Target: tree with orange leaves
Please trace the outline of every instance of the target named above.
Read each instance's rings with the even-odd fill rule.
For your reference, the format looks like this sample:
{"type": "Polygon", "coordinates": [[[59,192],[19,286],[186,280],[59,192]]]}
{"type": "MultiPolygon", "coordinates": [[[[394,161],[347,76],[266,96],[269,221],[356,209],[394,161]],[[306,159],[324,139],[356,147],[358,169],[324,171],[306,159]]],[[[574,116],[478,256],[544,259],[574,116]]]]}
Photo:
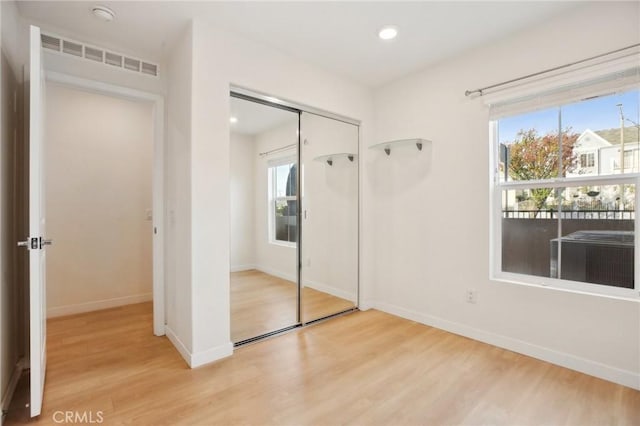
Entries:
{"type": "MultiPolygon", "coordinates": [[[[576,156],[573,151],[579,135],[571,131],[570,127],[559,133],[549,133],[543,136],[538,135],[537,129],[522,130],[518,132],[517,138],[509,147],[509,157],[508,174],[514,180],[541,180],[567,176],[566,173],[574,170],[576,166],[576,156]]],[[[530,193],[538,211],[545,205],[547,197],[552,193],[552,188],[531,188],[530,193]]]]}

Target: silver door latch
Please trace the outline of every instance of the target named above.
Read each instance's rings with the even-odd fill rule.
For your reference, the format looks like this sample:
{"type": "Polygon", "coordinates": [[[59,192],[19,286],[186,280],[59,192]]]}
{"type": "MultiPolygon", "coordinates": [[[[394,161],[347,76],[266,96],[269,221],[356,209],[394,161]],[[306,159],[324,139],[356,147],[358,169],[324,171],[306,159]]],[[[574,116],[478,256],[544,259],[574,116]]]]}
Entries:
{"type": "Polygon", "coordinates": [[[23,241],[19,241],[17,244],[18,247],[27,247],[27,249],[32,250],[42,249],[44,246],[53,244],[53,241],[44,239],[41,237],[37,238],[33,237],[23,241]]]}
{"type": "Polygon", "coordinates": [[[29,239],[22,241],[17,242],[18,247],[25,247],[29,250],[35,250],[40,248],[39,242],[39,238],[29,238],[29,239]]]}

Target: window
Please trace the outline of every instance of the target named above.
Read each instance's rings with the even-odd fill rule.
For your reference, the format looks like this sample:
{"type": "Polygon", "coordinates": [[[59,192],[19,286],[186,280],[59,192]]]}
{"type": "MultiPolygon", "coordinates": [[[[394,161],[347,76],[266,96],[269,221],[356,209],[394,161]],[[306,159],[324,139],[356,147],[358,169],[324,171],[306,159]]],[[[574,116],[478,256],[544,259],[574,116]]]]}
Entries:
{"type": "Polygon", "coordinates": [[[494,278],[634,298],[638,297],[638,261],[636,227],[637,188],[640,183],[640,176],[637,161],[640,150],[639,119],[640,90],[634,88],[614,95],[589,97],[584,100],[549,106],[543,109],[511,115],[503,113],[492,122],[495,157],[492,224],[493,246],[492,274],[494,278]],[[624,166],[622,170],[617,166],[622,158],[624,166]]]}
{"type": "Polygon", "coordinates": [[[595,165],[595,154],[593,153],[587,153],[583,154],[580,154],[580,166],[581,168],[594,167],[595,165]]]}
{"type": "Polygon", "coordinates": [[[289,245],[294,245],[297,240],[297,167],[294,158],[288,158],[279,160],[270,164],[269,169],[269,186],[270,236],[271,243],[283,243],[289,245]]]}

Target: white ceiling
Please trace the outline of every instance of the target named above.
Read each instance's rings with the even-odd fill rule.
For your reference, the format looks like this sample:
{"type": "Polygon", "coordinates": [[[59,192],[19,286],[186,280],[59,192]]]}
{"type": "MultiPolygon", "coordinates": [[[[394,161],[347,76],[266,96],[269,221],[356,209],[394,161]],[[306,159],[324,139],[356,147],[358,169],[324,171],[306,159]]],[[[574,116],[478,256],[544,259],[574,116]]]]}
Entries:
{"type": "Polygon", "coordinates": [[[297,124],[298,118],[297,113],[269,106],[254,102],[236,98],[231,98],[230,105],[231,116],[237,119],[237,123],[231,123],[231,132],[249,135],[256,135],[268,130],[278,127],[287,123],[293,123],[297,124]]]}
{"type": "Polygon", "coordinates": [[[570,13],[570,9],[581,6],[580,2],[550,1],[486,2],[482,1],[414,2],[200,2],[156,1],[126,2],[97,0],[92,2],[20,1],[19,8],[21,14],[62,35],[161,63],[176,36],[185,28],[190,18],[199,17],[221,27],[274,47],[288,54],[370,86],[378,86],[465,51],[542,22],[552,16],[570,13]],[[101,22],[89,14],[94,4],[103,4],[113,9],[117,15],[116,20],[110,23],[101,22]],[[388,23],[399,27],[399,37],[389,43],[377,39],[377,30],[388,23]]]}

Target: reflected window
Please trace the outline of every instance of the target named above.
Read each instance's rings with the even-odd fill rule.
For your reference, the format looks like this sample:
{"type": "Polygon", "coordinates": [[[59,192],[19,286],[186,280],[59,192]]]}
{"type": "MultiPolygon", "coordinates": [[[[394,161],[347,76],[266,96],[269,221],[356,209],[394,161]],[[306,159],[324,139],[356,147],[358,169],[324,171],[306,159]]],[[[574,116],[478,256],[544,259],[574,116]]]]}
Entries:
{"type": "Polygon", "coordinates": [[[269,166],[270,182],[270,190],[269,205],[271,221],[270,226],[270,241],[277,243],[294,244],[297,240],[297,166],[294,159],[280,160],[278,165],[269,166]]]}

